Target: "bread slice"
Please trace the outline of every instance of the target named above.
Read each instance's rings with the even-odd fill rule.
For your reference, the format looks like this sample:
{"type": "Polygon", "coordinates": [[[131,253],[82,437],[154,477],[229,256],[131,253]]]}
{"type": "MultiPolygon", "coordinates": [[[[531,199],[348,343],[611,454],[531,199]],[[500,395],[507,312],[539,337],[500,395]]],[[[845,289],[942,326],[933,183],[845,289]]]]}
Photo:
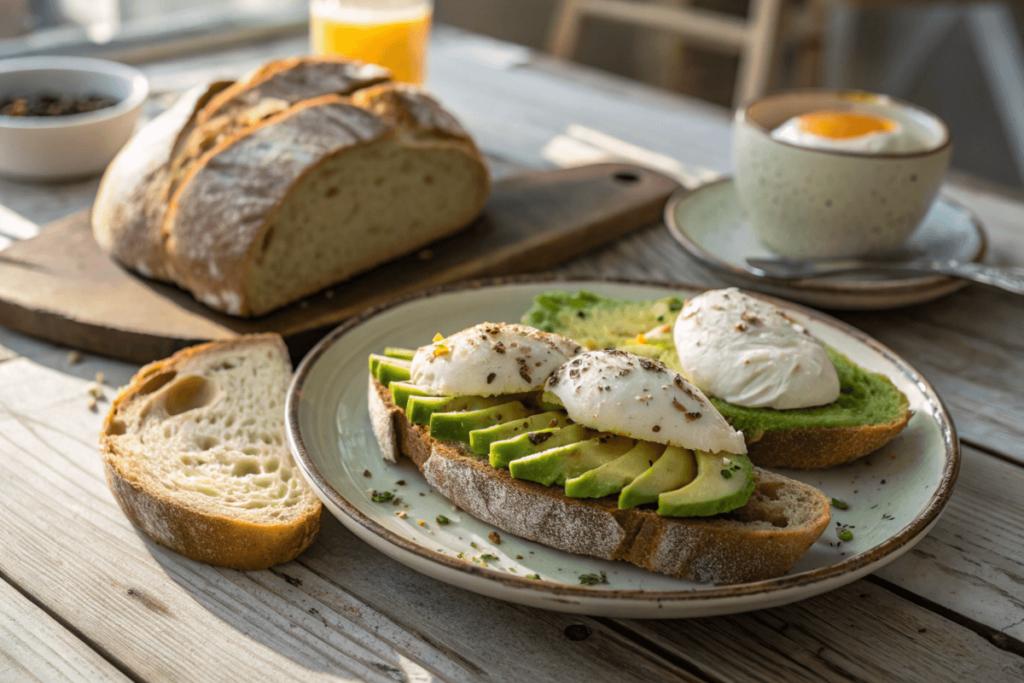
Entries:
{"type": "Polygon", "coordinates": [[[913,413],[909,408],[898,417],[886,423],[875,425],[862,425],[851,427],[818,427],[805,429],[769,430],[763,431],[755,438],[748,440],[748,455],[754,464],[764,467],[782,467],[796,469],[822,469],[842,465],[874,452],[894,439],[907,425],[913,413]]]}
{"type": "Polygon", "coordinates": [[[431,486],[468,513],[502,530],[564,551],[612,560],[624,560],[653,571],[689,580],[727,584],[776,578],[788,572],[823,532],[830,521],[830,502],[819,490],[804,484],[755,467],[756,489],[747,505],[728,514],[705,518],[672,518],[658,516],[654,510],[642,508],[619,510],[614,499],[575,499],[566,497],[561,489],[512,478],[507,470],[494,468],[461,443],[434,441],[425,426],[411,424],[383,385],[370,376],[368,397],[372,424],[386,460],[402,454],[413,460],[431,486]]]}
{"type": "Polygon", "coordinates": [[[297,471],[284,437],[284,400],[292,369],[287,350],[279,335],[267,334],[196,346],[142,368],[114,401],[100,435],[100,449],[110,490],[129,519],[159,543],[198,561],[245,570],[261,569],[292,560],[315,540],[320,527],[321,503],[297,471]]]}

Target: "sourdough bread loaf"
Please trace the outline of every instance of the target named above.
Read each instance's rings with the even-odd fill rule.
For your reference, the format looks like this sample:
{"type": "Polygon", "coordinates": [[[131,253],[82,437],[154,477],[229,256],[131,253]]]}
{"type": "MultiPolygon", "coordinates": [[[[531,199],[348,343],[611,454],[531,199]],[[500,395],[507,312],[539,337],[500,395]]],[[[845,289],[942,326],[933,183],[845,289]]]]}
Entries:
{"type": "Polygon", "coordinates": [[[394,463],[401,454],[411,459],[431,486],[466,512],[504,531],[569,552],[612,560],[624,560],[653,571],[688,580],[728,584],[776,578],[790,570],[824,531],[830,520],[830,500],[814,487],[755,467],[756,489],[745,506],[729,513],[705,518],[675,518],[658,516],[652,508],[619,509],[614,498],[594,499],[568,498],[561,489],[513,478],[507,470],[492,467],[485,458],[475,457],[463,443],[433,440],[425,426],[411,424],[403,411],[394,404],[390,391],[370,375],[368,393],[371,422],[385,459],[394,463]]]}
{"type": "Polygon", "coordinates": [[[465,228],[482,209],[489,187],[488,171],[476,146],[457,121],[427,94],[411,86],[392,83],[384,68],[342,58],[299,58],[272,62],[239,82],[194,90],[148,126],[115,159],[104,176],[93,214],[93,231],[100,246],[126,266],[152,278],[173,282],[216,310],[239,316],[259,316],[465,228]]]}
{"type": "Polygon", "coordinates": [[[100,435],[100,448],[107,480],[124,514],[154,540],[195,560],[244,570],[265,568],[291,560],[312,543],[318,533],[322,505],[297,470],[284,437],[284,400],[292,369],[286,347],[278,335],[256,335],[229,342],[216,342],[183,350],[171,358],[143,367],[114,401],[100,435]]]}

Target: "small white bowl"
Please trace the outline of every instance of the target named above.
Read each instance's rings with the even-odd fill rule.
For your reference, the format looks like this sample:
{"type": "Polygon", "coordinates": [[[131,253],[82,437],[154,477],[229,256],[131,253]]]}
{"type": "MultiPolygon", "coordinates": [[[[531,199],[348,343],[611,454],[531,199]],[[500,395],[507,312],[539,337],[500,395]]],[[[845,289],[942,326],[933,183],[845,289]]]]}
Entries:
{"type": "Polygon", "coordinates": [[[116,62],[76,57],[28,57],[0,61],[0,96],[6,97],[41,93],[65,94],[75,96],[102,95],[116,100],[117,104],[97,111],[63,116],[16,117],[0,115],[0,175],[23,180],[61,180],[84,177],[100,173],[132,135],[136,121],[149,92],[147,79],[139,70],[116,62]]]}
{"type": "Polygon", "coordinates": [[[767,248],[778,254],[800,258],[837,258],[884,254],[897,249],[909,238],[932,204],[949,163],[951,146],[949,130],[939,117],[916,106],[881,95],[851,91],[804,90],[767,96],[736,111],[734,134],[734,156],[737,193],[756,235],[767,248]],[[879,115],[895,119],[924,143],[923,151],[892,153],[854,152],[805,147],[771,137],[771,131],[792,117],[819,109],[839,110],[879,115]]]}

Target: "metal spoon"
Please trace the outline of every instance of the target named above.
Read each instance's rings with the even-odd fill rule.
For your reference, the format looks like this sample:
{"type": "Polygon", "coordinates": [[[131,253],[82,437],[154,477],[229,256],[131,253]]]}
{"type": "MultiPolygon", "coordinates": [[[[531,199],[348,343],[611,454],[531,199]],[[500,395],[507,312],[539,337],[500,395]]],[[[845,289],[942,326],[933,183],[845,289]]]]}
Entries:
{"type": "Polygon", "coordinates": [[[747,258],[748,271],[757,276],[781,279],[803,279],[858,272],[908,273],[915,274],[943,275],[960,278],[992,286],[1018,294],[1024,294],[1024,268],[1002,268],[974,263],[966,263],[954,260],[927,261],[923,260],[886,262],[850,259],[823,261],[810,261],[780,257],[775,259],[761,258],[747,258]]]}

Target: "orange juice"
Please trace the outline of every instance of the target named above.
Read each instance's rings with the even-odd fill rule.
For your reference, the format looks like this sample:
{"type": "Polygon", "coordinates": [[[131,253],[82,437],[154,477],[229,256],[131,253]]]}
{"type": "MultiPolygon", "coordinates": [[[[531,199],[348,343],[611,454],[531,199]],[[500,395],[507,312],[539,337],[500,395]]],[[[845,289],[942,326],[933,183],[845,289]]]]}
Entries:
{"type": "Polygon", "coordinates": [[[314,55],[343,55],[382,65],[391,69],[394,80],[421,84],[424,74],[426,46],[431,22],[432,10],[431,0],[314,0],[311,4],[311,35],[314,55]]]}

